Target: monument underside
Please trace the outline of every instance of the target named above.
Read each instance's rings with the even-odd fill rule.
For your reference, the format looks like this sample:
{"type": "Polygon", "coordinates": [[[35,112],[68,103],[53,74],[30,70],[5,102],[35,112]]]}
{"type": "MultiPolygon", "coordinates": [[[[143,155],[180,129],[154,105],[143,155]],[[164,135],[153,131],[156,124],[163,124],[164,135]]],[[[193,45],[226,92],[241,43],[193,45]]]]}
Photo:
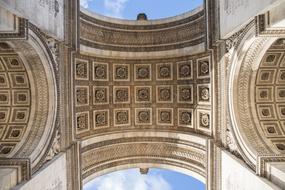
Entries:
{"type": "Polygon", "coordinates": [[[34,8],[42,11],[48,21],[40,22],[18,8],[18,2],[0,2],[0,22],[0,177],[0,189],[9,189],[13,187],[20,189],[82,189],[84,184],[96,177],[117,170],[129,168],[147,168],[154,167],[170,169],[190,175],[204,182],[208,190],[257,189],[275,190],[285,188],[284,174],[285,154],[285,27],[279,24],[277,28],[275,22],[284,20],[285,16],[276,13],[285,6],[284,2],[276,0],[270,7],[265,0],[261,2],[255,13],[243,21],[242,27],[235,21],[227,25],[223,22],[237,13],[241,6],[252,6],[244,1],[237,4],[230,0],[223,2],[206,0],[204,5],[190,12],[167,19],[130,21],[104,17],[80,8],[77,1],[60,0],[50,4],[32,2],[34,8]]]}
{"type": "Polygon", "coordinates": [[[97,17],[86,11],[80,16],[80,46],[84,47],[74,57],[73,73],[74,95],[75,138],[84,139],[82,146],[82,177],[88,181],[90,175],[94,177],[106,170],[117,167],[130,167],[142,165],[167,165],[192,171],[204,181],[206,176],[206,146],[205,139],[213,134],[211,123],[211,93],[212,57],[211,52],[202,51],[192,55],[186,55],[182,48],[198,45],[204,46],[205,38],[205,29],[203,24],[204,16],[204,10],[200,9],[182,18],[178,17],[171,20],[157,21],[157,24],[141,23],[115,20],[111,22],[97,17]],[[178,135],[185,133],[191,133],[202,142],[196,142],[190,139],[181,140],[178,135]],[[119,58],[108,56],[99,56],[96,51],[104,51],[111,55],[110,51],[117,51],[116,55],[122,53],[119,58]],[[98,142],[95,137],[101,137],[106,135],[114,137],[107,140],[103,138],[98,142]],[[175,55],[165,55],[161,52],[165,51],[175,52],[175,55]],[[160,57],[154,54],[150,52],[160,52],[160,57]],[[138,59],[136,53],[142,53],[138,59]],[[181,141],[182,148],[178,148],[181,141]],[[167,135],[173,133],[171,138],[167,135]],[[197,22],[202,27],[197,27],[197,22]]]}

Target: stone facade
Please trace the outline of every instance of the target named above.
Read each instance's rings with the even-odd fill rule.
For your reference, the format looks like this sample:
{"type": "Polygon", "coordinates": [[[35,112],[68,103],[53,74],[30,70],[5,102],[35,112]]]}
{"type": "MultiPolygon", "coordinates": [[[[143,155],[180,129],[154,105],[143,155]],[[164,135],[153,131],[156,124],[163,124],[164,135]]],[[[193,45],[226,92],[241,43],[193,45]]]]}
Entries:
{"type": "Polygon", "coordinates": [[[18,9],[27,6],[27,1],[0,1],[0,185],[0,189],[29,189],[37,187],[41,189],[74,190],[82,189],[84,184],[98,176],[117,170],[131,168],[149,168],[154,167],[170,169],[190,175],[204,182],[209,190],[234,190],[253,189],[276,190],[285,188],[285,81],[285,17],[283,13],[285,3],[281,0],[269,1],[263,0],[255,7],[256,1],[238,0],[206,0],[203,6],[182,15],[160,20],[137,20],[131,21],[109,18],[92,13],[80,7],[78,1],[32,1],[28,9],[18,9]],[[32,6],[34,13],[43,12],[39,20],[35,19],[29,10],[32,6]]]}

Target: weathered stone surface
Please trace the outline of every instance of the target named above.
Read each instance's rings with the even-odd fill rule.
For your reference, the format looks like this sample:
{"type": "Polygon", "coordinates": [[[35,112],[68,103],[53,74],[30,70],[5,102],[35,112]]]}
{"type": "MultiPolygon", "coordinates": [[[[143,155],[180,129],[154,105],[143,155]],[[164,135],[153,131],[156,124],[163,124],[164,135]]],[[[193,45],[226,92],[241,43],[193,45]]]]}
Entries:
{"type": "Polygon", "coordinates": [[[285,48],[284,2],[280,0],[206,0],[204,5],[190,12],[170,18],[155,20],[123,20],[104,17],[79,8],[78,1],[50,0],[1,0],[0,5],[0,189],[20,189],[77,190],[93,178],[113,171],[137,167],[145,174],[148,168],[156,167],[175,170],[194,177],[206,183],[208,190],[245,190],[250,189],[279,190],[285,187],[284,175],[285,151],[285,48]]]}

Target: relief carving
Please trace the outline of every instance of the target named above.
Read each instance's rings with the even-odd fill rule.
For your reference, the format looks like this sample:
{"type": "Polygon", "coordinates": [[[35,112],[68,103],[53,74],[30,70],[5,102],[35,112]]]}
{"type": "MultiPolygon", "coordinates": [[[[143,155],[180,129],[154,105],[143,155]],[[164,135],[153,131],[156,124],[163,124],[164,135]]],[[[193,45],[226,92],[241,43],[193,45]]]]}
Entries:
{"type": "Polygon", "coordinates": [[[152,109],[150,108],[136,108],[135,111],[136,118],[135,119],[135,124],[138,125],[151,125],[152,123],[152,109]]]}
{"type": "Polygon", "coordinates": [[[158,107],[157,112],[157,124],[163,125],[161,124],[169,125],[173,125],[173,109],[171,108],[163,108],[159,109],[158,107]]]}
{"type": "Polygon", "coordinates": [[[157,80],[172,80],[172,64],[170,63],[167,63],[163,64],[157,64],[157,80]]]}
{"type": "Polygon", "coordinates": [[[76,78],[79,79],[87,79],[88,81],[88,62],[84,62],[79,60],[77,60],[76,59],[75,64],[76,78]]]}
{"type": "Polygon", "coordinates": [[[129,81],[129,65],[123,64],[114,64],[114,81],[129,81]]]}
{"type": "Polygon", "coordinates": [[[148,103],[146,102],[150,103],[151,101],[151,87],[135,87],[136,91],[136,102],[139,103],[148,103]]]}
{"type": "Polygon", "coordinates": [[[177,69],[178,74],[177,78],[178,80],[181,79],[181,80],[190,79],[192,78],[192,61],[193,60],[189,61],[177,63],[178,68],[177,69]]]}
{"type": "Polygon", "coordinates": [[[210,123],[210,119],[208,114],[203,113],[201,114],[200,115],[200,126],[207,128],[209,128],[210,123]]]}
{"type": "Polygon", "coordinates": [[[101,110],[99,111],[94,111],[94,117],[95,127],[108,127],[109,121],[109,110],[101,110]]]}
{"type": "Polygon", "coordinates": [[[233,154],[238,157],[241,157],[236,143],[233,136],[232,132],[232,128],[229,117],[227,117],[227,121],[226,134],[226,139],[225,139],[226,141],[224,145],[227,150],[228,150],[233,154]]]}
{"type": "Polygon", "coordinates": [[[116,109],[114,110],[115,118],[115,126],[123,126],[130,125],[130,109],[128,108],[126,109],[116,109]]]}
{"type": "Polygon", "coordinates": [[[87,129],[89,128],[89,114],[88,112],[84,112],[82,113],[78,113],[76,117],[76,127],[78,131],[88,130],[87,129]]]}
{"type": "Polygon", "coordinates": [[[88,87],[86,88],[77,88],[76,92],[77,102],[76,101],[77,105],[87,105],[88,103],[89,98],[88,95],[89,94],[88,91],[88,87]]]}
{"type": "Polygon", "coordinates": [[[94,96],[93,99],[93,104],[95,105],[108,104],[109,102],[109,88],[107,87],[95,86],[93,89],[94,96]]]}
{"type": "Polygon", "coordinates": [[[151,80],[151,65],[147,64],[136,64],[135,67],[135,80],[140,81],[140,80],[144,81],[147,80],[151,80]]]}
{"type": "Polygon", "coordinates": [[[180,85],[177,87],[178,93],[178,102],[181,103],[188,103],[192,104],[193,102],[193,86],[191,85],[180,85]]]}
{"type": "Polygon", "coordinates": [[[191,125],[192,121],[192,113],[190,112],[182,112],[181,115],[180,119],[180,123],[184,125],[191,125]]]}
{"type": "Polygon", "coordinates": [[[198,67],[198,71],[197,75],[199,79],[200,78],[210,77],[210,62],[209,58],[205,59],[201,59],[197,60],[198,64],[197,63],[198,67]]]}
{"type": "MultiPolygon", "coordinates": [[[[243,28],[237,32],[235,33],[225,41],[226,49],[227,53],[228,52],[233,48],[236,48],[239,44],[243,37],[248,31],[251,28],[255,26],[255,23],[256,22],[252,21],[243,28]]],[[[226,1],[228,0],[224,0],[226,1]]]]}
{"type": "Polygon", "coordinates": [[[60,133],[58,128],[56,131],[56,134],[50,149],[46,157],[46,161],[49,161],[53,159],[60,151],[60,133]]]}
{"type": "Polygon", "coordinates": [[[129,87],[114,87],[114,103],[129,103],[130,101],[130,91],[129,87]]]}
{"type": "Polygon", "coordinates": [[[157,89],[158,102],[172,102],[172,97],[173,92],[172,92],[173,90],[171,86],[158,86],[157,89]]]}
{"type": "Polygon", "coordinates": [[[107,63],[95,63],[94,61],[93,66],[93,80],[98,81],[106,81],[110,80],[108,78],[109,75],[107,74],[109,73],[108,68],[109,68],[107,63]]]}

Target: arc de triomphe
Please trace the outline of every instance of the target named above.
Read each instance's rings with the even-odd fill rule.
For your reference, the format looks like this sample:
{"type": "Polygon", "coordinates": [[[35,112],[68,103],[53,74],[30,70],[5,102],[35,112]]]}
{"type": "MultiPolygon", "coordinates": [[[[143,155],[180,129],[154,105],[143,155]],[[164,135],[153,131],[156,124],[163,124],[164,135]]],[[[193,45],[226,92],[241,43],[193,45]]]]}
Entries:
{"type": "Polygon", "coordinates": [[[110,18],[98,15],[80,7],[78,0],[0,0],[0,189],[13,189],[80,190],[84,184],[98,176],[122,169],[133,168],[147,169],[152,167],[169,169],[193,176],[206,184],[207,190],[272,190],[285,189],[285,1],[278,0],[205,0],[203,6],[178,16],[157,20],[149,20],[143,15],[133,21],[110,18]]]}

